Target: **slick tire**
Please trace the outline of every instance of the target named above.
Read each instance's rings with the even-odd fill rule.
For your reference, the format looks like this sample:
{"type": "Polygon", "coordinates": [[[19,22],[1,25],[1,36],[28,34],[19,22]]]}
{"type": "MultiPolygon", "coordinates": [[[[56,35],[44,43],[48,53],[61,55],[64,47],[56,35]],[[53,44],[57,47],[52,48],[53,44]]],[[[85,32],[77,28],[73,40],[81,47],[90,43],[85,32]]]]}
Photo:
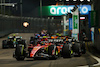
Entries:
{"type": "Polygon", "coordinates": [[[77,53],[80,58],[81,54],[81,48],[79,44],[76,44],[72,46],[73,50],[73,52],[77,53]]]}
{"type": "Polygon", "coordinates": [[[5,49],[7,44],[6,40],[3,40],[2,43],[2,49],[5,49]]]}
{"type": "Polygon", "coordinates": [[[8,44],[10,48],[14,48],[13,41],[7,41],[7,46],[8,44]]]}
{"type": "Polygon", "coordinates": [[[63,58],[71,58],[72,57],[71,54],[71,50],[69,45],[64,45],[62,49],[62,54],[63,58]]]}
{"type": "Polygon", "coordinates": [[[23,49],[23,54],[21,54],[22,47],[21,47],[18,45],[15,50],[15,52],[16,60],[21,61],[25,59],[25,51],[23,49]]]}
{"type": "Polygon", "coordinates": [[[17,57],[16,60],[18,61],[22,61],[26,58],[22,57],[17,57]]]}
{"type": "Polygon", "coordinates": [[[52,57],[49,59],[54,59],[54,60],[58,58],[58,56],[59,56],[57,47],[55,47],[53,46],[55,45],[52,45],[48,47],[48,54],[52,56],[52,57]],[[55,51],[55,53],[53,56],[52,53],[53,50],[55,51]],[[55,49],[54,48],[56,49],[54,50],[55,49]]]}
{"type": "Polygon", "coordinates": [[[54,48],[54,46],[52,45],[48,47],[48,54],[51,55],[52,55],[52,51],[54,48]]]}

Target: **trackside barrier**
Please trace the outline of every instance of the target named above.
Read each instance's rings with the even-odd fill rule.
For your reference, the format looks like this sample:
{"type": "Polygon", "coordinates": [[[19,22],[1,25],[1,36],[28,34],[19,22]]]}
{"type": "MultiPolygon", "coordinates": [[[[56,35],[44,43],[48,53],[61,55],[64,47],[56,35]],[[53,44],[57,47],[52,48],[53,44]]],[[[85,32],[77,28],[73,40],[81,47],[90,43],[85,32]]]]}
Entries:
{"type": "Polygon", "coordinates": [[[46,30],[51,33],[54,33],[56,31],[54,30],[59,30],[61,34],[63,26],[62,27],[60,19],[58,20],[59,19],[54,19],[40,18],[26,17],[18,17],[14,16],[2,15],[0,13],[0,37],[4,36],[10,33],[40,33],[40,31],[44,29],[45,30],[46,30]],[[23,25],[24,22],[28,22],[29,24],[29,25],[26,29],[23,25]]]}

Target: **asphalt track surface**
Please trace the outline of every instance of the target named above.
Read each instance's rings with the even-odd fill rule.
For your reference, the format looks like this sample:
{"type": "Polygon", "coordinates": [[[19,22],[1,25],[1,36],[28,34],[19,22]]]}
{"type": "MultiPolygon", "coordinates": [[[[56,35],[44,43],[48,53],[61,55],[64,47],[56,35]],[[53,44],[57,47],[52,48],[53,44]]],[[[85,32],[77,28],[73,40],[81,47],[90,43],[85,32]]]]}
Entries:
{"type": "MultiPolygon", "coordinates": [[[[2,40],[6,39],[8,37],[3,37],[5,38],[0,38],[0,67],[75,67],[88,65],[88,67],[94,67],[92,65],[99,63],[96,61],[98,60],[96,60],[90,56],[91,55],[87,53],[82,55],[81,57],[77,57],[67,58],[63,58],[61,57],[55,60],[40,59],[35,60],[32,58],[25,58],[25,60],[23,61],[18,61],[14,58],[13,57],[13,53],[15,49],[14,48],[12,49],[13,48],[6,49],[2,49],[2,40]]],[[[19,33],[17,34],[23,37],[23,39],[26,39],[28,45],[30,36],[33,36],[33,33],[19,33]]]]}

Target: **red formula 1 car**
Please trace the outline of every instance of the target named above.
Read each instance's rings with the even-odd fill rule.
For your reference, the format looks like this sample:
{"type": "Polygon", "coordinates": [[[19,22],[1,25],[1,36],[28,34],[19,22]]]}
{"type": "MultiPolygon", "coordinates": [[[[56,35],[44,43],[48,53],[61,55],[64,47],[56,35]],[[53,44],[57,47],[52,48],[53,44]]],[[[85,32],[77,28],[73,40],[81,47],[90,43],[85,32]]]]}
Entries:
{"type": "Polygon", "coordinates": [[[25,49],[27,49],[23,47],[25,46],[21,44],[17,46],[13,55],[13,57],[17,59],[18,60],[23,60],[26,58],[24,57],[31,58],[36,58],[40,57],[45,58],[50,58],[57,59],[59,57],[60,53],[60,46],[57,46],[55,43],[51,42],[50,42],[46,39],[39,39],[39,43],[37,39],[37,44],[36,45],[30,44],[28,48],[28,52],[27,54],[25,49]]]}

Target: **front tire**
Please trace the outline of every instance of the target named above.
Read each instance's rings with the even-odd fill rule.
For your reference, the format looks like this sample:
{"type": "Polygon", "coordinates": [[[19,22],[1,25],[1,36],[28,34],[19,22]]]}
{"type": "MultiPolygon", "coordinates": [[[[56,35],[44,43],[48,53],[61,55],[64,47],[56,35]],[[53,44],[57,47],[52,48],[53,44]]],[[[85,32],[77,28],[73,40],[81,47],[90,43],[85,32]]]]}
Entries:
{"type": "Polygon", "coordinates": [[[20,45],[17,45],[15,52],[16,60],[21,61],[25,59],[25,55],[26,53],[24,49],[23,45],[19,44],[20,45]]]}
{"type": "Polygon", "coordinates": [[[57,47],[53,45],[52,45],[48,47],[48,54],[52,56],[51,59],[57,59],[58,57],[59,56],[57,47]],[[55,51],[54,54],[55,55],[52,55],[53,51],[55,51]]]}

